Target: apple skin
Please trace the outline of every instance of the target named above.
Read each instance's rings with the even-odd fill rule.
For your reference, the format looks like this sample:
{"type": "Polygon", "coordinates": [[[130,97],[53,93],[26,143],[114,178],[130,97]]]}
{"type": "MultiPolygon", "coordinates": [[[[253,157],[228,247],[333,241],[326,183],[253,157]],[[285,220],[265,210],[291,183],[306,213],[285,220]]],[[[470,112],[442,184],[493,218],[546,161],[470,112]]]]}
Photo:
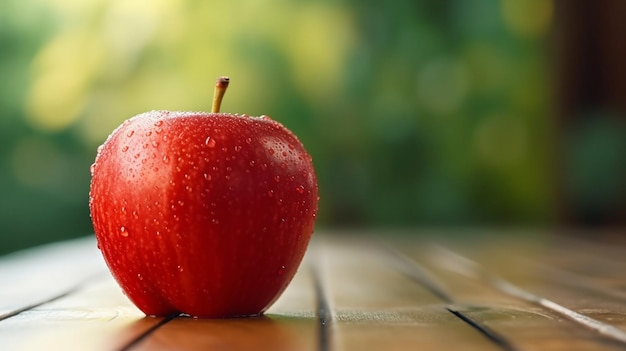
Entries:
{"type": "Polygon", "coordinates": [[[279,123],[265,116],[251,118],[246,115],[218,113],[153,111],[135,116],[118,127],[99,149],[91,171],[92,176],[89,203],[91,216],[98,245],[112,274],[130,300],[147,315],[161,316],[180,313],[203,318],[217,318],[260,314],[278,298],[292,279],[304,255],[313,231],[318,204],[318,186],[311,158],[297,137],[279,123]]]}

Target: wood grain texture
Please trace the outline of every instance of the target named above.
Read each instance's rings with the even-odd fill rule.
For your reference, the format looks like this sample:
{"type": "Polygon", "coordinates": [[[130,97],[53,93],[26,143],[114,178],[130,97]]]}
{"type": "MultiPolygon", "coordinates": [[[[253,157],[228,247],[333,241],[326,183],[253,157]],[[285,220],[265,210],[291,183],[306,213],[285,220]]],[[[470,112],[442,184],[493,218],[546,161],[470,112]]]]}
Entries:
{"type": "Polygon", "coordinates": [[[32,306],[52,300],[79,288],[81,284],[91,278],[106,274],[106,269],[93,239],[81,239],[69,242],[49,245],[38,249],[16,253],[3,258],[0,265],[0,281],[2,285],[0,292],[0,320],[18,312],[27,307],[32,306]]]}
{"type": "Polygon", "coordinates": [[[263,317],[215,320],[203,320],[174,316],[169,319],[146,317],[128,301],[109,274],[92,239],[79,239],[0,258],[0,314],[0,350],[307,350],[399,350],[416,349],[439,350],[617,350],[626,348],[626,250],[618,245],[607,245],[565,238],[537,235],[515,236],[497,235],[457,237],[434,235],[391,236],[387,233],[341,233],[332,235],[317,234],[298,273],[286,291],[263,317]]]}
{"type": "Polygon", "coordinates": [[[363,241],[353,238],[343,239],[330,238],[321,244],[319,258],[323,280],[333,313],[332,342],[334,350],[404,350],[413,348],[418,349],[443,350],[458,349],[461,345],[463,350],[493,350],[499,348],[447,310],[447,303],[427,289],[415,283],[395,268],[391,257],[375,242],[363,241]]]}
{"type": "MultiPolygon", "coordinates": [[[[459,241],[439,243],[430,241],[419,247],[408,245],[411,256],[424,259],[435,272],[453,287],[455,294],[476,306],[469,313],[503,335],[520,349],[561,350],[606,350],[623,349],[626,345],[614,337],[609,337],[572,318],[572,312],[596,320],[600,329],[616,328],[617,333],[623,333],[620,328],[626,315],[626,309],[623,305],[613,304],[597,294],[584,289],[574,289],[570,286],[546,275],[546,263],[575,253],[564,249],[560,242],[546,241],[544,237],[531,240],[512,237],[507,238],[489,236],[470,241],[459,241]],[[570,311],[563,314],[563,308],[570,311]]],[[[559,268],[560,272],[566,272],[570,267],[559,268]]],[[[581,245],[576,251],[583,250],[581,245]]],[[[599,285],[595,285],[599,289],[603,288],[599,285]]]]}

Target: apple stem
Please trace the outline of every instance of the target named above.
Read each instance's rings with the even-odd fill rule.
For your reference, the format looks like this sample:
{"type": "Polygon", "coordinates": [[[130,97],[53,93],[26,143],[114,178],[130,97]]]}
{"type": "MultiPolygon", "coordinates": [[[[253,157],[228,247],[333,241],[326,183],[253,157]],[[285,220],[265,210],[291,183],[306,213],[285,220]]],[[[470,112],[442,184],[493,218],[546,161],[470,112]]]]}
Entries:
{"type": "Polygon", "coordinates": [[[212,113],[219,113],[222,101],[225,93],[229,84],[229,78],[225,76],[221,76],[217,78],[217,79],[214,91],[214,94],[212,106],[212,113]]]}

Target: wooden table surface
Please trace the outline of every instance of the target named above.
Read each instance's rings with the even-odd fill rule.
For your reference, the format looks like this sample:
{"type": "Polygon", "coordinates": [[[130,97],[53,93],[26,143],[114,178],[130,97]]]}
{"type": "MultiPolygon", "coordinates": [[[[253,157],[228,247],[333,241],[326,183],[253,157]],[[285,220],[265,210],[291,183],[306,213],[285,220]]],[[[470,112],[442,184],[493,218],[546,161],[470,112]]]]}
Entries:
{"type": "Polygon", "coordinates": [[[447,235],[432,233],[414,233],[395,235],[381,231],[377,233],[316,233],[302,266],[287,290],[263,317],[216,320],[203,320],[184,317],[147,318],[127,300],[109,274],[92,238],[57,243],[0,258],[0,350],[441,350],[626,350],[626,247],[567,237],[507,232],[469,232],[447,235]]]}

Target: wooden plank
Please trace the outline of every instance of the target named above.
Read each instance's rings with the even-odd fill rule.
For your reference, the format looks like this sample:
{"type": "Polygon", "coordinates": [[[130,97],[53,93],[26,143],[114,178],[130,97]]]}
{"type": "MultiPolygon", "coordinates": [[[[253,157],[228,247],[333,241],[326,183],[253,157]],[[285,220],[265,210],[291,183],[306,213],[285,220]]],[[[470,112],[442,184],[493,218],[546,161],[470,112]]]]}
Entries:
{"type": "Polygon", "coordinates": [[[383,250],[353,238],[347,240],[329,239],[317,248],[322,281],[332,311],[331,344],[333,350],[397,350],[418,349],[441,350],[457,349],[470,350],[496,350],[500,348],[447,310],[447,304],[422,286],[416,284],[394,268],[393,263],[383,250]]]}
{"type": "MultiPolygon", "coordinates": [[[[264,317],[216,320],[199,320],[188,318],[177,318],[160,326],[147,337],[136,343],[133,342],[147,331],[160,323],[163,319],[147,317],[128,301],[110,275],[105,274],[82,284],[70,293],[55,300],[0,321],[0,344],[2,350],[31,350],[46,349],[69,350],[112,350],[123,349],[132,344],[132,350],[155,350],[176,349],[187,350],[202,349],[206,347],[229,350],[265,349],[270,350],[292,349],[311,350],[316,348],[317,328],[315,317],[315,299],[309,270],[301,269],[285,292],[264,317]]],[[[28,259],[16,258],[19,263],[11,266],[19,269],[23,264],[30,266],[36,260],[53,258],[56,263],[53,268],[66,267],[69,262],[79,266],[84,262],[91,262],[83,253],[90,251],[93,241],[88,240],[77,243],[69,242],[66,253],[59,256],[58,250],[66,251],[56,246],[54,255],[40,255],[28,255],[28,259]]],[[[42,285],[36,284],[32,289],[42,289],[42,285]]],[[[100,255],[97,251],[92,250],[91,255],[100,255]]],[[[102,268],[103,262],[95,265],[102,268]]]]}
{"type": "Polygon", "coordinates": [[[267,350],[315,350],[315,339],[309,339],[307,333],[301,333],[309,328],[305,325],[307,321],[292,317],[284,319],[273,317],[259,317],[255,318],[211,320],[205,319],[177,318],[159,328],[135,347],[132,350],[267,350]]]}
{"type": "Polygon", "coordinates": [[[295,289],[287,289],[272,312],[263,317],[214,320],[207,320],[188,318],[177,318],[161,326],[139,342],[133,342],[145,332],[159,323],[161,318],[146,317],[123,297],[114,281],[110,280],[90,286],[72,295],[23,313],[0,324],[0,338],[3,346],[11,350],[26,350],[49,349],[52,344],[56,350],[114,350],[123,349],[132,344],[131,350],[189,350],[210,349],[233,350],[314,350],[316,345],[317,326],[310,307],[307,312],[302,305],[285,314],[279,312],[286,306],[294,307],[303,300],[295,289]]]}
{"type": "Polygon", "coordinates": [[[462,349],[467,350],[622,350],[626,345],[610,335],[611,328],[618,334],[626,329],[626,310],[623,289],[626,284],[620,272],[626,260],[623,248],[587,244],[583,242],[538,237],[522,238],[481,236],[472,240],[412,237],[407,240],[371,240],[360,237],[334,237],[317,235],[298,274],[280,299],[260,318],[212,320],[147,318],[126,299],[107,271],[92,238],[71,241],[9,256],[0,260],[0,279],[7,283],[0,291],[0,309],[9,317],[0,321],[0,349],[15,350],[51,349],[66,350],[170,350],[220,349],[225,350],[401,350],[422,348],[432,350],[462,349]],[[604,331],[585,324],[554,306],[560,306],[599,323],[604,331]],[[6,314],[24,307],[32,307],[12,316],[6,314]]]}
{"type": "Polygon", "coordinates": [[[110,344],[98,341],[111,330],[117,330],[121,320],[124,326],[142,316],[121,294],[118,287],[108,273],[93,237],[79,239],[45,246],[17,253],[4,258],[0,262],[0,276],[4,283],[0,295],[0,305],[5,316],[0,322],[0,346],[8,350],[59,349],[76,350],[95,349],[109,349],[110,344]]]}
{"type": "Polygon", "coordinates": [[[45,349],[68,350],[107,350],[118,349],[138,336],[160,320],[155,318],[147,318],[124,297],[116,283],[109,277],[104,277],[85,286],[73,293],[0,322],[0,338],[2,346],[8,350],[40,350],[45,349]]]}
{"type": "Polygon", "coordinates": [[[13,254],[2,258],[0,266],[0,281],[2,285],[0,292],[0,320],[33,306],[56,298],[77,289],[85,280],[107,273],[93,237],[89,237],[71,241],[54,244],[13,254]]]}
{"type": "MultiPolygon", "coordinates": [[[[561,308],[551,308],[554,301],[575,311],[581,311],[580,301],[573,294],[587,299],[588,307],[607,305],[599,296],[563,287],[543,278],[539,271],[520,260],[516,259],[519,255],[534,257],[533,261],[556,254],[548,251],[543,240],[518,240],[509,238],[505,240],[487,237],[473,243],[467,242],[463,244],[458,241],[447,243],[452,249],[436,245],[423,245],[427,249],[413,250],[412,256],[428,260],[433,270],[451,284],[456,295],[466,300],[477,302],[478,310],[469,313],[504,335],[516,345],[522,348],[552,350],[623,349],[623,344],[573,320],[571,315],[566,315],[561,308]],[[500,316],[496,319],[480,311],[486,306],[500,316]],[[554,299],[545,304],[547,295],[554,299]],[[470,261],[465,257],[473,257],[478,261],[470,261]]],[[[582,309],[586,316],[598,317],[582,309]]],[[[612,328],[613,324],[606,324],[601,328],[612,328]]]]}
{"type": "Polygon", "coordinates": [[[562,250],[567,246],[558,241],[547,241],[542,244],[536,241],[523,243],[509,240],[505,243],[501,242],[494,245],[484,245],[480,252],[467,252],[468,256],[478,257],[482,266],[514,284],[539,296],[555,301],[571,309],[582,312],[607,323],[626,328],[626,309],[623,296],[615,289],[626,282],[625,278],[619,274],[622,266],[610,258],[609,249],[596,253],[595,259],[584,254],[592,250],[593,243],[582,243],[577,247],[569,246],[569,250],[562,250]],[[585,262],[589,262],[593,269],[585,269],[585,262]],[[506,262],[507,264],[495,264],[498,262],[506,262]],[[516,248],[513,252],[511,244],[516,248]]]}

